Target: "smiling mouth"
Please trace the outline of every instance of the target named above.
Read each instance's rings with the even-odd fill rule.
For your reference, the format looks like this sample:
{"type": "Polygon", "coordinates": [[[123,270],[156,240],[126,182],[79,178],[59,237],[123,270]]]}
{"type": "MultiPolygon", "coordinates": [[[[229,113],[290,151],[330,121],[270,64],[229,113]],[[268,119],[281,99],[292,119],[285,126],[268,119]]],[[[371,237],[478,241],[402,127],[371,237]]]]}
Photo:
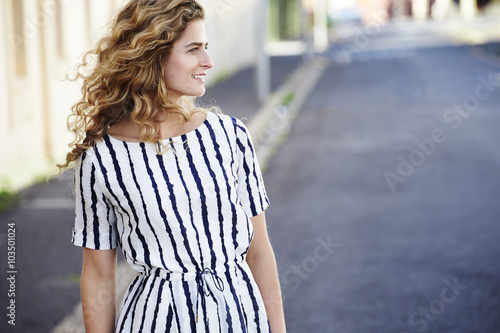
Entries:
{"type": "Polygon", "coordinates": [[[201,81],[201,83],[205,83],[205,75],[204,74],[200,75],[194,75],[191,77],[197,80],[201,81]]]}

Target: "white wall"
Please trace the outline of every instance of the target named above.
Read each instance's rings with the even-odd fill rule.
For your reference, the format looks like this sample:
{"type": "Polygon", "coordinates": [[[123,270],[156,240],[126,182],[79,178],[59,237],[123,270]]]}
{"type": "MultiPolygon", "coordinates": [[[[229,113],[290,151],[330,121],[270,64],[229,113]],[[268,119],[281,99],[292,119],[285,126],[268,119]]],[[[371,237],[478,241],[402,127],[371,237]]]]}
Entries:
{"type": "MultiPolygon", "coordinates": [[[[26,43],[27,65],[27,76],[23,78],[16,75],[15,67],[16,61],[15,51],[10,38],[13,34],[14,19],[11,0],[2,0],[0,6],[0,103],[0,141],[8,144],[0,144],[0,189],[5,186],[5,179],[16,189],[29,185],[35,177],[57,172],[54,164],[63,161],[69,143],[73,137],[66,131],[66,119],[69,114],[71,106],[79,99],[80,88],[78,84],[65,80],[65,74],[72,74],[73,67],[85,51],[92,47],[95,43],[106,31],[107,25],[112,19],[123,2],[122,0],[21,0],[24,8],[24,14],[21,19],[25,29],[23,37],[26,43]],[[59,17],[63,29],[59,31],[57,23],[59,17]],[[62,42],[62,50],[57,49],[62,42]]],[[[251,65],[255,59],[256,28],[260,21],[257,9],[258,0],[200,0],[207,13],[206,23],[211,55],[215,64],[207,80],[207,85],[212,84],[220,77],[251,65]]]]}
{"type": "Polygon", "coordinates": [[[6,61],[2,70],[6,78],[7,84],[3,93],[7,95],[7,112],[2,114],[1,123],[7,123],[7,128],[2,135],[8,144],[0,145],[0,180],[8,179],[14,187],[19,182],[25,182],[32,174],[33,165],[40,165],[36,162],[45,159],[45,150],[42,132],[42,108],[41,91],[42,84],[40,56],[39,29],[42,22],[37,15],[37,1],[23,1],[25,33],[21,36],[16,36],[18,42],[21,38],[25,42],[26,66],[26,77],[21,77],[16,74],[16,62],[21,58],[14,48],[14,34],[11,28],[13,23],[13,10],[11,1],[3,1],[2,6],[2,19],[5,31],[2,43],[3,56],[6,61]]]}
{"type": "MultiPolygon", "coordinates": [[[[0,70],[2,74],[0,74],[0,142],[7,143],[3,146],[10,146],[11,142],[8,135],[9,129],[9,91],[7,69],[7,61],[5,52],[0,52],[0,70]]],[[[8,21],[2,18],[8,17],[6,10],[6,2],[0,2],[0,16],[2,19],[0,22],[0,47],[7,44],[5,28],[8,23],[8,21]]],[[[0,170],[4,170],[6,167],[8,159],[8,148],[4,148],[0,153],[0,170]]],[[[0,179],[0,189],[2,186],[2,179],[0,179]]]]}

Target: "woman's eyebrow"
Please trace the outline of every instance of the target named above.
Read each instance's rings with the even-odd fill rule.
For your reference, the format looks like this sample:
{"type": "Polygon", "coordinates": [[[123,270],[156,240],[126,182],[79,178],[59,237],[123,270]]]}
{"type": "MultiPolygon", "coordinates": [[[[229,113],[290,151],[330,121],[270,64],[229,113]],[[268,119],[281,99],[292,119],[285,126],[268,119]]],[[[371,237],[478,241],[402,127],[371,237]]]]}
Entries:
{"type": "Polygon", "coordinates": [[[203,43],[195,42],[193,42],[189,44],[184,47],[190,47],[197,46],[199,47],[203,45],[203,43]]]}
{"type": "MultiPolygon", "coordinates": [[[[185,48],[193,47],[194,46],[199,47],[203,45],[203,43],[199,42],[193,42],[185,46],[185,48]]],[[[207,42],[206,44],[208,44],[207,42]]]]}

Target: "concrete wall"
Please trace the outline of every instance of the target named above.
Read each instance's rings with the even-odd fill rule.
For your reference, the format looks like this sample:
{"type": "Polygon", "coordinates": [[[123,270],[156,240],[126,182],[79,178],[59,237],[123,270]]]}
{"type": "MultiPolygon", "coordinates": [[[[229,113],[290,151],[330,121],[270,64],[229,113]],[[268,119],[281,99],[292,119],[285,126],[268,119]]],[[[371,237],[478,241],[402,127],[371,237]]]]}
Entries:
{"type": "MultiPolygon", "coordinates": [[[[55,163],[63,161],[71,136],[66,129],[66,119],[71,107],[79,98],[80,85],[65,80],[65,75],[71,72],[82,53],[90,48],[106,30],[106,26],[122,4],[122,0],[2,0],[0,4],[0,119],[0,139],[4,144],[0,145],[0,188],[10,187],[15,190],[27,185],[40,176],[56,172],[55,163]]],[[[256,0],[200,0],[207,12],[206,26],[210,49],[215,65],[207,79],[207,86],[237,70],[250,65],[255,61],[256,26],[261,22],[258,13],[256,0]]]]}

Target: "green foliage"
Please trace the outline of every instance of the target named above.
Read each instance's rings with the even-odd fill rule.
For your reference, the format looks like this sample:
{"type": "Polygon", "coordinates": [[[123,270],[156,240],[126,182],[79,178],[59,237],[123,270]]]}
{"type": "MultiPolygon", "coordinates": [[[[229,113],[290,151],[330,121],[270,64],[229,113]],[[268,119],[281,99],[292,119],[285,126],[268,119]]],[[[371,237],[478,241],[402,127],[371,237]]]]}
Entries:
{"type": "Polygon", "coordinates": [[[10,209],[12,207],[20,201],[20,196],[16,193],[11,192],[8,188],[1,188],[0,191],[0,212],[10,209]]]}
{"type": "Polygon", "coordinates": [[[285,106],[289,106],[293,101],[295,97],[295,94],[292,92],[290,92],[284,97],[281,103],[281,104],[285,106]]]}
{"type": "Polygon", "coordinates": [[[231,77],[231,73],[226,71],[227,72],[222,72],[217,75],[214,83],[217,84],[221,83],[225,81],[229,78],[231,77]]]}
{"type": "Polygon", "coordinates": [[[82,277],[78,274],[70,274],[65,277],[66,282],[74,284],[76,284],[80,283],[80,278],[82,277]]]}

